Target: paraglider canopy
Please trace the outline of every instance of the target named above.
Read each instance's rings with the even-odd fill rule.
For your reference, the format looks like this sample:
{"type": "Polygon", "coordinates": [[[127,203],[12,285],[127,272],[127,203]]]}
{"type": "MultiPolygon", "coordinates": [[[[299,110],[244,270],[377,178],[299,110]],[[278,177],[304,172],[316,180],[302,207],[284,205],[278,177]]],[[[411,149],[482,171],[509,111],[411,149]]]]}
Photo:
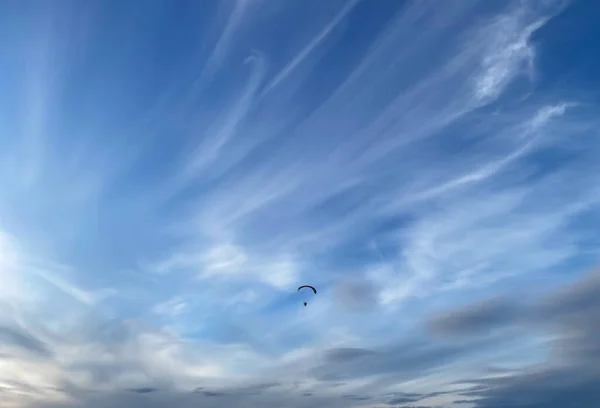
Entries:
{"type": "MultiPolygon", "coordinates": [[[[314,293],[315,294],[317,294],[317,290],[313,286],[307,285],[303,285],[299,287],[298,287],[297,291],[299,291],[303,288],[307,288],[311,289],[314,293]]],[[[304,306],[307,306],[307,302],[305,301],[303,302],[304,306]]]]}
{"type": "Polygon", "coordinates": [[[312,286],[308,285],[304,285],[300,286],[297,290],[298,291],[303,288],[308,288],[312,289],[312,291],[316,294],[317,294],[317,290],[312,286]]]}

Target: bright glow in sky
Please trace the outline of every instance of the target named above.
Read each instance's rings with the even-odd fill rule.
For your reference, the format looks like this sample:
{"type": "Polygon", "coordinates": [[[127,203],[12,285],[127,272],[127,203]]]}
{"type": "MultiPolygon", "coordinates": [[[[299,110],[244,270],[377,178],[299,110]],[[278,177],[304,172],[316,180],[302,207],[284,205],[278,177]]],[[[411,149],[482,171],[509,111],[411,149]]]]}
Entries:
{"type": "Polygon", "coordinates": [[[131,407],[421,407],[532,408],[589,406],[600,400],[600,328],[600,275],[592,270],[600,259],[600,172],[598,20],[600,5],[582,0],[482,1],[384,0],[62,1],[24,1],[0,3],[0,406],[4,408],[131,407]],[[304,283],[316,286],[318,295],[295,292],[304,283]]]}

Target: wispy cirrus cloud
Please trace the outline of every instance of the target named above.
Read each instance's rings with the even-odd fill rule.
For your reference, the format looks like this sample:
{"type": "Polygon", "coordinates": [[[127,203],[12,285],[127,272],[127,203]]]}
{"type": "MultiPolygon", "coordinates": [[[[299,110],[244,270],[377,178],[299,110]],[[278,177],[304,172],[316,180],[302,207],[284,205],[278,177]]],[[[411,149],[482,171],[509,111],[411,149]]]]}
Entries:
{"type": "Polygon", "coordinates": [[[541,406],[550,400],[534,390],[552,385],[555,378],[581,370],[571,383],[552,388],[556,401],[592,401],[595,370],[582,362],[593,359],[593,333],[587,330],[596,298],[591,281],[562,290],[598,261],[597,112],[587,85],[569,77],[556,79],[555,60],[583,60],[584,51],[566,56],[562,43],[574,52],[573,13],[585,18],[581,4],[561,1],[464,3],[339,1],[278,4],[258,0],[203,4],[92,5],[66,1],[58,10],[7,4],[0,26],[8,39],[1,80],[0,167],[0,399],[11,407],[252,405],[396,407],[475,406],[541,406]],[[304,308],[296,286],[309,283],[319,287],[304,308]],[[556,356],[552,340],[564,346],[556,356]],[[537,299],[548,290],[557,294],[537,299]]]}

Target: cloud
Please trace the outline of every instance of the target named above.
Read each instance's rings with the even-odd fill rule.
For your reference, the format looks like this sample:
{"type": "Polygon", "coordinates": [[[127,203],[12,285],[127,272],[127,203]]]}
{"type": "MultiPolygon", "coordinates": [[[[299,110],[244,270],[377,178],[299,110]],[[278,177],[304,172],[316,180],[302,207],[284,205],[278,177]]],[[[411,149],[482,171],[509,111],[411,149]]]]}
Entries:
{"type": "Polygon", "coordinates": [[[199,356],[194,357],[187,352],[192,349],[180,340],[162,332],[141,327],[132,322],[128,325],[97,321],[96,327],[88,325],[78,324],[75,329],[79,332],[68,337],[53,337],[51,348],[28,335],[4,329],[2,331],[9,341],[31,352],[29,358],[19,357],[16,367],[8,360],[1,363],[9,371],[13,380],[21,382],[10,391],[16,395],[25,391],[34,398],[45,398],[51,402],[55,397],[45,395],[44,389],[50,387],[64,391],[58,395],[59,400],[67,397],[71,400],[76,400],[95,393],[105,393],[119,390],[148,395],[158,393],[162,390],[193,389],[193,384],[202,381],[211,380],[221,375],[221,369],[214,360],[210,362],[199,356]],[[27,363],[38,365],[34,377],[26,371],[30,369],[27,363]]]}
{"type": "Polygon", "coordinates": [[[469,404],[478,407],[540,406],[551,401],[594,399],[599,338],[593,323],[597,314],[598,280],[596,274],[562,290],[559,286],[578,277],[581,268],[597,263],[598,171],[597,107],[589,101],[589,85],[556,74],[553,58],[575,66],[585,58],[579,34],[561,27],[570,2],[382,2],[334,0],[326,2],[272,2],[257,0],[210,4],[156,2],[118,9],[67,2],[55,13],[16,6],[0,16],[6,40],[0,103],[0,340],[0,400],[11,408],[215,406],[441,407],[469,404]],[[299,284],[313,284],[319,291],[303,308],[299,284]]]}
{"type": "Polygon", "coordinates": [[[318,365],[312,369],[312,374],[321,381],[329,381],[352,380],[383,377],[393,378],[395,382],[424,376],[433,369],[441,370],[443,366],[466,358],[475,350],[480,351],[490,347],[495,343],[495,339],[466,341],[461,344],[451,343],[437,343],[418,336],[393,342],[388,342],[373,349],[333,349],[328,351],[318,365]]]}
{"type": "Polygon", "coordinates": [[[173,317],[182,313],[186,310],[188,306],[185,301],[180,298],[174,298],[167,301],[158,304],[154,307],[153,311],[160,315],[165,315],[173,317]]]}
{"type": "MultiPolygon", "coordinates": [[[[91,395],[85,399],[85,403],[97,407],[121,406],[140,407],[145,406],[158,408],[170,403],[183,408],[201,406],[212,407],[222,406],[222,404],[240,404],[244,403],[248,406],[253,407],[257,407],[263,404],[273,405],[285,403],[288,398],[283,394],[275,394],[264,396],[229,395],[216,398],[197,394],[187,394],[167,392],[157,393],[151,400],[148,395],[139,396],[132,393],[128,395],[116,394],[109,396],[100,397],[91,395]]],[[[335,407],[342,407],[344,402],[347,403],[348,401],[340,398],[338,403],[335,399],[313,395],[308,398],[300,396],[294,403],[294,406],[303,407],[307,407],[314,403],[325,404],[335,407]]],[[[57,408],[62,406],[49,403],[47,403],[39,406],[46,408],[57,408]]]]}
{"type": "Polygon", "coordinates": [[[334,297],[335,295],[336,300],[343,309],[350,311],[365,311],[372,310],[377,303],[377,287],[369,279],[354,277],[336,283],[334,297]]]}
{"type": "Polygon", "coordinates": [[[16,346],[17,347],[27,351],[43,358],[52,356],[52,354],[47,348],[45,344],[40,340],[36,338],[22,328],[14,327],[0,326],[0,342],[6,347],[16,346]]]}
{"type": "Polygon", "coordinates": [[[151,393],[157,391],[156,389],[152,388],[136,388],[134,389],[129,390],[131,391],[140,394],[146,394],[151,393]]]}
{"type": "Polygon", "coordinates": [[[269,92],[273,88],[286,79],[294,69],[304,61],[313,51],[336,27],[340,22],[361,0],[352,0],[343,6],[343,7],[325,27],[286,65],[265,87],[262,94],[269,92]]]}
{"type": "Polygon", "coordinates": [[[224,393],[214,392],[206,391],[202,393],[205,397],[221,397],[226,395],[224,393]]]}
{"type": "MultiPolygon", "coordinates": [[[[315,280],[305,268],[328,249],[343,247],[368,234],[371,227],[399,214],[421,218],[418,208],[421,203],[442,200],[516,170],[519,161],[538,148],[545,125],[567,113],[565,104],[540,104],[523,114],[506,113],[497,127],[489,126],[475,142],[456,137],[451,129],[479,114],[481,109],[497,100],[519,74],[523,61],[534,63],[534,45],[528,40],[533,32],[544,25],[560,8],[534,10],[523,4],[503,8],[500,17],[483,18],[481,26],[458,28],[457,23],[474,11],[468,6],[444,5],[449,19],[442,23],[426,2],[409,4],[400,12],[391,13],[387,24],[370,38],[371,46],[360,51],[358,61],[339,73],[341,80],[315,103],[308,114],[303,115],[302,104],[296,103],[297,93],[291,93],[285,102],[268,93],[258,100],[254,97],[264,78],[251,76],[245,97],[232,100],[231,106],[245,106],[243,133],[237,115],[221,114],[222,126],[211,120],[204,124],[206,131],[198,140],[197,151],[204,156],[212,152],[213,157],[196,171],[198,176],[214,182],[179,216],[175,226],[179,240],[164,260],[155,263],[163,269],[180,269],[207,279],[258,280],[279,290],[292,286],[303,276],[315,280]],[[473,154],[449,157],[445,166],[420,166],[418,160],[434,159],[445,151],[437,141],[447,137],[472,149],[473,154]],[[420,51],[441,44],[454,51],[433,56],[420,51]],[[410,44],[404,41],[409,30],[430,23],[432,31],[418,31],[410,44]],[[226,141],[216,150],[207,147],[211,140],[220,140],[226,127],[226,141]],[[438,70],[425,69],[418,77],[412,67],[429,66],[434,59],[438,70]],[[476,93],[486,81],[491,84],[484,98],[476,93]],[[418,178],[403,175],[413,174],[415,165],[420,169],[418,178]],[[374,101],[369,108],[358,102],[365,99],[374,101]],[[375,98],[372,92],[389,95],[375,98]],[[244,162],[244,170],[235,169],[244,162]],[[397,66],[393,71],[382,67],[397,66]],[[331,135],[326,140],[318,135],[331,135]],[[481,78],[475,85],[472,78],[481,78]]],[[[422,271],[400,290],[394,282],[380,296],[382,303],[397,303],[428,280],[428,267],[416,267],[422,271]]],[[[328,54],[310,54],[323,32],[313,37],[292,60],[319,66],[328,54]]],[[[342,19],[352,20],[357,5],[349,1],[323,27],[326,33],[342,19]]],[[[318,81],[309,75],[298,74],[299,83],[318,81]]],[[[287,83],[295,80],[294,70],[283,70],[287,83]]],[[[472,275],[480,271],[481,266],[471,264],[472,275]]],[[[268,65],[269,54],[264,52],[262,64],[268,65]]],[[[266,79],[271,73],[266,67],[261,73],[266,79]]],[[[271,79],[279,84],[279,75],[271,79]]],[[[557,252],[556,262],[563,260],[557,252]]]]}
{"type": "Polygon", "coordinates": [[[326,361],[335,362],[341,361],[345,361],[357,359],[371,355],[373,352],[365,349],[353,348],[339,348],[337,349],[333,349],[327,352],[326,357],[326,361]]]}
{"type": "Polygon", "coordinates": [[[490,27],[486,27],[492,34],[482,61],[482,71],[475,79],[475,91],[477,98],[482,99],[496,98],[512,79],[521,72],[532,69],[534,60],[534,49],[530,43],[530,36],[545,23],[542,19],[528,23],[523,21],[526,14],[522,8],[512,15],[499,17],[490,27]]]}
{"type": "MultiPolygon", "coordinates": [[[[82,406],[135,406],[140,403],[160,407],[168,401],[184,407],[200,404],[210,405],[213,399],[219,403],[236,404],[244,401],[251,406],[286,401],[293,406],[304,407],[303,394],[311,394],[311,404],[316,401],[335,407],[349,402],[360,403],[387,404],[391,406],[437,406],[432,401],[441,398],[473,404],[477,407],[491,407],[520,405],[533,408],[568,402],[591,403],[597,395],[594,385],[597,381],[596,361],[600,354],[588,347],[597,344],[597,331],[593,324],[600,295],[593,283],[597,282],[598,272],[594,271],[577,282],[558,289],[549,295],[541,295],[534,303],[520,307],[525,320],[493,319],[482,328],[480,315],[475,319],[462,308],[447,314],[444,318],[461,324],[451,326],[455,331],[460,330],[472,337],[454,344],[418,337],[411,341],[392,342],[373,349],[353,348],[337,348],[325,350],[320,358],[315,354],[307,360],[314,379],[319,381],[311,388],[300,387],[293,391],[286,379],[282,382],[242,383],[198,388],[189,381],[155,383],[162,385],[128,388],[130,395],[113,388],[95,394],[88,391],[91,384],[70,385],[69,398],[82,406]],[[525,366],[498,376],[485,376],[475,379],[467,377],[457,381],[470,385],[438,392],[382,392],[390,383],[381,379],[393,377],[393,383],[409,383],[413,380],[445,369],[454,374],[452,365],[498,347],[499,338],[479,340],[477,333],[491,326],[501,327],[512,324],[522,324],[528,330],[554,330],[555,347],[569,352],[556,354],[546,363],[530,367],[525,366]],[[351,382],[339,386],[339,393],[325,385],[341,378],[351,382]],[[375,379],[358,387],[357,379],[375,379]],[[363,393],[347,394],[348,386],[363,393]],[[131,394],[142,394],[138,399],[131,394]]],[[[121,368],[104,377],[94,376],[95,388],[115,375],[121,376],[140,363],[147,364],[143,342],[119,359],[121,368]]],[[[163,369],[154,372],[155,379],[175,379],[173,373],[163,376],[166,359],[156,363],[163,369]]],[[[156,358],[174,344],[166,342],[167,349],[160,346],[152,353],[156,358]]],[[[41,407],[63,407],[62,402],[48,402],[35,405],[41,407]]],[[[495,303],[491,316],[496,317],[503,303],[495,303]]],[[[121,349],[128,341],[129,335],[116,342],[121,349]]],[[[130,334],[140,339],[149,334],[136,333],[137,329],[130,334]]],[[[139,379],[148,382],[153,376],[146,376],[139,379]]],[[[301,375],[303,365],[297,365],[296,369],[301,375]]],[[[153,340],[149,343],[158,346],[159,342],[153,340]]],[[[311,375],[303,380],[311,383],[311,375]]],[[[198,381],[211,382],[210,377],[198,381]]],[[[294,365],[281,367],[289,370],[294,365]]]]}
{"type": "Polygon", "coordinates": [[[471,335],[475,333],[485,332],[511,322],[519,320],[520,310],[517,304],[513,300],[496,298],[494,299],[487,299],[476,304],[472,304],[460,310],[447,313],[432,319],[430,326],[433,331],[442,334],[456,334],[471,335]]]}
{"type": "Polygon", "coordinates": [[[418,402],[424,398],[424,396],[420,394],[414,393],[398,393],[394,395],[392,399],[388,401],[389,406],[390,405],[401,405],[409,403],[414,403],[418,402]]]}
{"type": "MultiPolygon", "coordinates": [[[[600,373],[597,369],[600,353],[598,348],[600,333],[594,322],[600,309],[600,301],[599,270],[594,270],[579,280],[538,299],[533,305],[517,307],[506,318],[489,321],[488,327],[500,327],[515,324],[522,324],[526,330],[537,330],[549,337],[550,359],[545,363],[530,367],[524,366],[517,372],[490,379],[478,379],[471,381],[483,388],[465,394],[475,397],[475,407],[521,406],[529,408],[561,406],[565,404],[592,404],[600,395],[594,385],[599,379],[600,373]]],[[[445,321],[462,322],[454,325],[464,332],[473,333],[473,329],[481,329],[480,321],[474,320],[461,309],[446,316],[445,321]]],[[[479,305],[470,305],[475,311],[479,305]]]]}

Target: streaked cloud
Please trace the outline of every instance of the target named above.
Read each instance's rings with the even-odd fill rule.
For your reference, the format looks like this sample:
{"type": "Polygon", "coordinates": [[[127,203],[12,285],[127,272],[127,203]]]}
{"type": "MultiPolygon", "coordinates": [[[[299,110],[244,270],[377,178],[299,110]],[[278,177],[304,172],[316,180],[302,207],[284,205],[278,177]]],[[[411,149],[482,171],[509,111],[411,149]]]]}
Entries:
{"type": "Polygon", "coordinates": [[[588,71],[598,63],[589,59],[594,6],[570,1],[451,2],[339,0],[301,3],[246,0],[211,3],[90,4],[67,0],[53,8],[27,2],[0,7],[3,47],[0,112],[0,399],[7,408],[259,406],[396,407],[527,407],[589,405],[596,400],[598,334],[593,323],[598,303],[597,272],[585,272],[598,264],[599,151],[597,110],[593,94],[597,81],[588,71]],[[315,285],[319,291],[304,308],[301,284],[315,285]]]}

